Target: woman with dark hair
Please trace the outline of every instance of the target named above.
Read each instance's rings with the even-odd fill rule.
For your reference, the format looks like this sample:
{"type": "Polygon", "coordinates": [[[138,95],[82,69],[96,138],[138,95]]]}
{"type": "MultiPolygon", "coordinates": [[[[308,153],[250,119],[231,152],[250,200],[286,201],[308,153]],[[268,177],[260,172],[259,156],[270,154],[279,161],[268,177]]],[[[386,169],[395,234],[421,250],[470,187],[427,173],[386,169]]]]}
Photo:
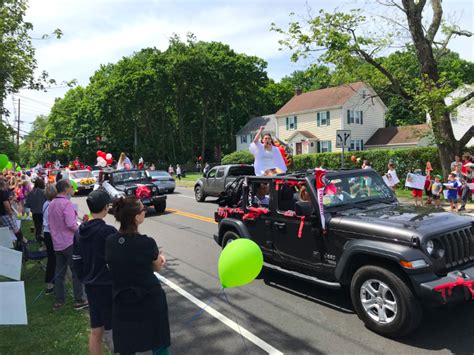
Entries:
{"type": "Polygon", "coordinates": [[[167,349],[170,345],[170,334],[166,296],[159,281],[153,272],[159,272],[166,262],[165,258],[159,251],[155,240],[138,232],[138,226],[144,221],[146,208],[134,195],[117,200],[114,204],[114,216],[120,224],[119,232],[108,236],[106,244],[106,260],[112,277],[113,297],[113,330],[114,352],[122,354],[151,351],[155,354],[168,354],[167,349]]]}
{"type": "Polygon", "coordinates": [[[33,190],[26,196],[26,200],[25,207],[29,207],[31,211],[35,229],[35,237],[37,241],[41,241],[43,239],[41,235],[43,226],[43,206],[46,201],[46,198],[44,193],[45,185],[44,180],[40,178],[35,180],[33,190]]]}
{"type": "Polygon", "coordinates": [[[267,175],[267,176],[286,172],[287,168],[279,150],[273,143],[272,137],[269,133],[261,134],[265,126],[261,126],[253,141],[250,145],[249,150],[255,156],[254,165],[254,169],[257,176],[267,175]],[[261,140],[259,141],[260,136],[262,136],[261,140]]]}

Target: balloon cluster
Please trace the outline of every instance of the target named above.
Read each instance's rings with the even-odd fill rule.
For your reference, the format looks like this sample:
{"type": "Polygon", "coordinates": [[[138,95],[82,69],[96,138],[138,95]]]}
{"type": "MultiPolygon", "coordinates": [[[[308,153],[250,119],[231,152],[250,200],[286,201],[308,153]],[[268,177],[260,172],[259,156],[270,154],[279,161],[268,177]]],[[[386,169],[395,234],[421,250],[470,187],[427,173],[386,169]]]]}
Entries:
{"type": "MultiPolygon", "coordinates": [[[[6,154],[0,154],[0,170],[6,169],[7,170],[12,170],[13,168],[13,163],[11,162],[6,154]]],[[[18,164],[17,167],[16,171],[21,171],[21,168],[18,164]]]]}
{"type": "Polygon", "coordinates": [[[111,165],[113,161],[113,158],[111,153],[107,153],[100,150],[99,149],[96,153],[97,157],[97,163],[96,165],[100,167],[106,167],[107,165],[111,165]]]}

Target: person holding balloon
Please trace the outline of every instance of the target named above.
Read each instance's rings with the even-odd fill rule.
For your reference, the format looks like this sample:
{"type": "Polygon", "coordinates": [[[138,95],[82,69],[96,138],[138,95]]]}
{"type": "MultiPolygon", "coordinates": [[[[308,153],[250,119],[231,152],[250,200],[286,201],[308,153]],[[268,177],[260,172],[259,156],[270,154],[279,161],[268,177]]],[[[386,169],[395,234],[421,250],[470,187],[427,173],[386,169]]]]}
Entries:
{"type": "Polygon", "coordinates": [[[170,345],[170,330],[168,316],[168,307],[165,293],[161,286],[160,282],[154,273],[160,271],[166,263],[166,258],[160,252],[154,239],[139,233],[138,226],[144,222],[146,207],[134,196],[117,199],[113,207],[115,219],[121,224],[118,232],[107,236],[105,258],[111,274],[113,294],[113,312],[112,316],[114,352],[119,353],[134,353],[151,351],[155,354],[168,354],[167,349],[170,345]]]}
{"type": "Polygon", "coordinates": [[[279,149],[274,144],[271,136],[269,133],[261,134],[265,126],[261,126],[249,148],[250,152],[255,156],[254,164],[255,174],[258,176],[268,176],[286,172],[287,170],[283,157],[279,149]]]}

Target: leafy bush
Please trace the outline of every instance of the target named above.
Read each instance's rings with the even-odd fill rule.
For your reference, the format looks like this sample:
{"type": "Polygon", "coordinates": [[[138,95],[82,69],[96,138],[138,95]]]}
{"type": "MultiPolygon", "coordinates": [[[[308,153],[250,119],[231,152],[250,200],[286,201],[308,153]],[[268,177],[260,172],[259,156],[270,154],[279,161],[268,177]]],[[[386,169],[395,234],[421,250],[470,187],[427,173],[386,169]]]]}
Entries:
{"type": "MultiPolygon", "coordinates": [[[[403,181],[409,171],[410,172],[416,169],[420,169],[424,172],[426,166],[426,162],[430,160],[433,170],[433,174],[438,174],[442,175],[442,170],[439,159],[438,149],[434,147],[423,147],[419,148],[412,148],[392,150],[385,150],[379,149],[345,153],[344,168],[360,168],[364,159],[369,160],[371,167],[382,175],[386,173],[388,169],[387,165],[391,159],[394,162],[398,177],[403,181]],[[350,160],[352,155],[360,158],[360,162],[355,163],[350,160]]],[[[293,156],[294,170],[307,169],[321,166],[327,169],[340,169],[341,165],[341,153],[321,153],[317,154],[306,154],[293,156]]],[[[474,146],[465,150],[474,153],[474,146]]]]}
{"type": "Polygon", "coordinates": [[[253,164],[254,160],[254,156],[248,151],[237,151],[235,152],[234,152],[224,156],[221,161],[221,164],[253,164]]]}

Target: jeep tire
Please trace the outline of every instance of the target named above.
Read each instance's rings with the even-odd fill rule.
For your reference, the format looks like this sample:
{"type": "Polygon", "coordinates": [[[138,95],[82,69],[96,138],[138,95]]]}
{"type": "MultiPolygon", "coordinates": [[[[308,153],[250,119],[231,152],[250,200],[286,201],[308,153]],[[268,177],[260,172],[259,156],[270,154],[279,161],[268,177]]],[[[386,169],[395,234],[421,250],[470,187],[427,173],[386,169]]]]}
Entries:
{"type": "Polygon", "coordinates": [[[156,213],[163,213],[165,211],[166,207],[166,202],[162,202],[155,204],[154,207],[156,213]]]}
{"type": "Polygon", "coordinates": [[[359,268],[354,275],[351,282],[350,290],[353,306],[359,318],[365,323],[366,327],[381,335],[394,338],[404,336],[414,330],[419,324],[422,317],[422,308],[412,291],[400,275],[388,269],[378,266],[369,265],[359,268]]]}
{"type": "Polygon", "coordinates": [[[234,231],[230,230],[225,232],[222,238],[222,248],[225,248],[226,245],[237,239],[239,239],[239,236],[234,231]]]}
{"type": "Polygon", "coordinates": [[[201,186],[197,185],[199,186],[195,186],[194,190],[195,194],[195,198],[197,202],[204,202],[206,196],[204,194],[201,186]]]}

